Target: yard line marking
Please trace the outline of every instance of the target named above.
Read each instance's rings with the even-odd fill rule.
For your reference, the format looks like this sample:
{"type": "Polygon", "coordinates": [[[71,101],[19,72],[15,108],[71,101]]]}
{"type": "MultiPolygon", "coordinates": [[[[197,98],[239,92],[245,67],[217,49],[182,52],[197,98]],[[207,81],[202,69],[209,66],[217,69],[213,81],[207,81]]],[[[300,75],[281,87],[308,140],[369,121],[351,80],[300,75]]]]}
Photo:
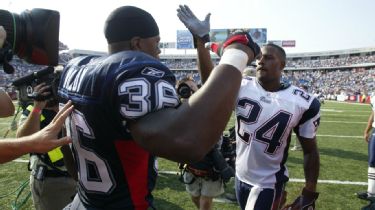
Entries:
{"type": "MultiPolygon", "coordinates": [[[[318,183],[331,184],[335,184],[352,185],[360,185],[367,186],[367,182],[349,181],[331,180],[318,180],[318,183]]],[[[179,175],[181,173],[177,171],[158,171],[158,173],[163,174],[175,175],[179,175]]],[[[291,182],[298,182],[305,183],[305,179],[291,178],[288,180],[291,182]]]]}
{"type": "Polygon", "coordinates": [[[363,105],[368,105],[370,104],[362,103],[348,102],[333,101],[329,100],[329,103],[340,103],[352,105],[360,105],[365,106],[363,105]]]}
{"type": "MultiPolygon", "coordinates": [[[[347,181],[331,180],[318,180],[318,183],[331,184],[336,184],[353,185],[363,185],[367,186],[369,184],[366,182],[357,182],[347,181]]],[[[298,182],[305,183],[305,179],[290,178],[289,181],[294,182],[298,182]]]]}
{"type": "Polygon", "coordinates": [[[369,122],[350,122],[336,121],[319,121],[321,122],[336,123],[351,124],[366,124],[369,122]]]}
{"type": "Polygon", "coordinates": [[[363,138],[363,136],[350,136],[336,135],[317,135],[317,137],[330,137],[345,138],[363,138]]]}
{"type": "Polygon", "coordinates": [[[321,111],[325,113],[329,112],[338,113],[367,113],[371,114],[371,110],[367,111],[361,110],[344,110],[328,109],[321,109],[321,111]]]}
{"type": "MultiPolygon", "coordinates": [[[[343,116],[344,114],[322,114],[323,118],[325,116],[343,116]]],[[[371,114],[366,115],[356,114],[349,114],[351,115],[346,114],[344,115],[347,116],[367,116],[367,117],[371,114]]]]}
{"type": "Polygon", "coordinates": [[[321,109],[322,112],[340,112],[338,113],[344,112],[342,110],[330,109],[321,109]]]}
{"type": "MultiPolygon", "coordinates": [[[[319,134],[315,136],[320,137],[330,137],[345,138],[363,138],[363,136],[350,136],[336,135],[331,135],[319,134]]],[[[291,135],[296,136],[296,134],[294,133],[291,135]]]]}

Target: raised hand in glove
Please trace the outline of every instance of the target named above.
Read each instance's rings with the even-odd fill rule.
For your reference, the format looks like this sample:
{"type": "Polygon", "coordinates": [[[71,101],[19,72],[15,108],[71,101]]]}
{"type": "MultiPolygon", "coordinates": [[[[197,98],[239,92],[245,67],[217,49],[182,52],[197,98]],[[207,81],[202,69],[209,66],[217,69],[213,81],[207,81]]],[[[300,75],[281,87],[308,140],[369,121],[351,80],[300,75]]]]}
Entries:
{"type": "Polygon", "coordinates": [[[315,201],[318,199],[319,193],[310,191],[305,188],[304,188],[301,195],[295,199],[295,201],[291,204],[285,206],[282,210],[314,210],[315,208],[315,201]]]}
{"type": "Polygon", "coordinates": [[[205,42],[209,42],[210,22],[210,18],[211,14],[209,13],[208,13],[203,21],[200,21],[194,14],[187,5],[180,5],[178,9],[177,10],[177,15],[178,17],[181,21],[195,37],[199,37],[201,39],[205,42]]]}
{"type": "Polygon", "coordinates": [[[211,42],[207,43],[206,44],[205,46],[220,57],[223,53],[224,49],[228,46],[234,43],[240,43],[250,47],[254,54],[254,58],[256,58],[260,53],[260,48],[257,43],[254,42],[249,34],[245,31],[237,31],[232,34],[222,43],[215,43],[211,42]]]}

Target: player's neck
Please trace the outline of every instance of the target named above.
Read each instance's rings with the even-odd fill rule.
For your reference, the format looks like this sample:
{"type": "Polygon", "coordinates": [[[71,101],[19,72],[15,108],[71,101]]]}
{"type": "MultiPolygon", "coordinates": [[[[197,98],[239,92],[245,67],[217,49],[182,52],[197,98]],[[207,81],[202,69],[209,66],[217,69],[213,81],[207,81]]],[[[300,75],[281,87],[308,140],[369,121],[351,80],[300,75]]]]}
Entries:
{"type": "Polygon", "coordinates": [[[275,92],[279,90],[280,90],[281,86],[282,86],[280,82],[281,81],[274,81],[266,82],[259,80],[258,79],[259,84],[263,87],[263,89],[269,92],[275,92]]]}

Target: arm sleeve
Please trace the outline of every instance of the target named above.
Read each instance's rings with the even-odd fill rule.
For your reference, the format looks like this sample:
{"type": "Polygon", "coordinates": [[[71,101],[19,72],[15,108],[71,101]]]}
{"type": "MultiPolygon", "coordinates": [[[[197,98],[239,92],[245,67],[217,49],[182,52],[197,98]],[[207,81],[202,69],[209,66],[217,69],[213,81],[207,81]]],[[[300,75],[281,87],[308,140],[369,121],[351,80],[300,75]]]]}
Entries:
{"type": "Polygon", "coordinates": [[[320,104],[319,102],[315,97],[310,105],[310,106],[304,113],[299,123],[295,128],[294,130],[297,135],[304,138],[311,139],[315,137],[318,128],[320,123],[320,104]]]}

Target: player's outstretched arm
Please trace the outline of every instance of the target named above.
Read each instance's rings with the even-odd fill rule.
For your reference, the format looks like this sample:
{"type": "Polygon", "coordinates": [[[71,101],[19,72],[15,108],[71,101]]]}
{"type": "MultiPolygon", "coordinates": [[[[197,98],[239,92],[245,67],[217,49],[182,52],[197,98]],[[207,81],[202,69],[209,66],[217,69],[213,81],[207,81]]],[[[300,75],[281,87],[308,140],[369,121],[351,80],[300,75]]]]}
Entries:
{"type": "Polygon", "coordinates": [[[57,147],[70,143],[71,141],[70,137],[57,138],[59,132],[60,132],[65,120],[74,108],[71,102],[68,102],[57,114],[54,118],[50,124],[43,129],[31,135],[19,138],[13,139],[8,139],[0,140],[0,164],[14,159],[22,155],[29,153],[45,153],[57,147]]]}
{"type": "Polygon", "coordinates": [[[195,162],[201,159],[213,146],[217,141],[222,133],[232,113],[234,102],[238,93],[242,76],[241,70],[245,69],[247,62],[254,60],[254,54],[250,47],[243,44],[235,43],[231,43],[225,50],[220,63],[215,69],[204,85],[194,94],[189,99],[186,103],[182,103],[178,108],[172,108],[163,110],[147,115],[136,122],[130,125],[131,132],[136,141],[143,147],[155,155],[178,161],[191,162],[195,162]]]}

